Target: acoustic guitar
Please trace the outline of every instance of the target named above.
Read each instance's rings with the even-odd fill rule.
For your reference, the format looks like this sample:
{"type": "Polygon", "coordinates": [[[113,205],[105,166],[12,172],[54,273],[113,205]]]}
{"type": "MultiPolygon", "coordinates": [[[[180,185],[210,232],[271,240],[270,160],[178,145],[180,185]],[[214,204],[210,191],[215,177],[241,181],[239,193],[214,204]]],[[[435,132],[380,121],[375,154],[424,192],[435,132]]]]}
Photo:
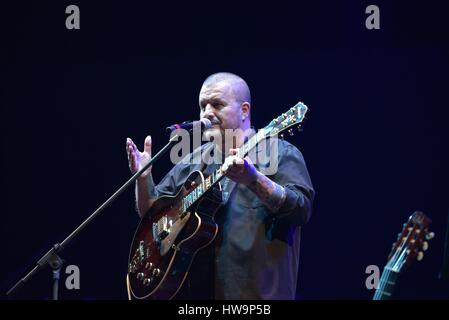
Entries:
{"type": "Polygon", "coordinates": [[[417,211],[412,214],[404,225],[403,230],[399,233],[397,241],[393,245],[392,249],[388,257],[388,261],[383,271],[377,288],[373,297],[373,300],[387,300],[391,299],[397,278],[404,268],[410,266],[415,259],[419,261],[423,259],[423,251],[428,249],[428,241],[434,237],[434,233],[429,231],[429,226],[431,221],[423,212],[417,211]]]}

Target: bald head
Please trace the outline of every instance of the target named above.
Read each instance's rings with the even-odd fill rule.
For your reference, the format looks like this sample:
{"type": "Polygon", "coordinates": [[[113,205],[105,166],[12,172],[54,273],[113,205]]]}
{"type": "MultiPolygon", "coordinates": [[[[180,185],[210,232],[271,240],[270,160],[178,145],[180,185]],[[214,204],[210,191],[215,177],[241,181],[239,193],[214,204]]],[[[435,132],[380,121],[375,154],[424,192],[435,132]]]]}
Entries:
{"type": "Polygon", "coordinates": [[[225,85],[229,87],[232,95],[236,102],[241,103],[239,104],[246,102],[251,103],[251,97],[249,88],[246,82],[240,77],[234,74],[226,72],[219,72],[221,73],[216,73],[209,76],[203,83],[203,87],[214,85],[219,83],[225,85]]]}

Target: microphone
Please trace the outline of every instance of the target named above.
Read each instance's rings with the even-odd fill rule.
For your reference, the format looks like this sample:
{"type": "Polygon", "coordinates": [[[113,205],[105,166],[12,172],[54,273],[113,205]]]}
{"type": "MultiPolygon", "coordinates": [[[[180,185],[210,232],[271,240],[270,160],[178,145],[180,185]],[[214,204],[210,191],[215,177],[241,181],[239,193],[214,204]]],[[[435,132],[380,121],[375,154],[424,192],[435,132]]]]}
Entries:
{"type": "Polygon", "coordinates": [[[178,129],[192,130],[195,126],[196,127],[200,126],[201,131],[207,130],[208,129],[212,127],[212,124],[210,120],[206,118],[202,118],[202,119],[195,121],[186,121],[180,124],[175,124],[168,127],[166,129],[167,132],[172,132],[178,129]]]}

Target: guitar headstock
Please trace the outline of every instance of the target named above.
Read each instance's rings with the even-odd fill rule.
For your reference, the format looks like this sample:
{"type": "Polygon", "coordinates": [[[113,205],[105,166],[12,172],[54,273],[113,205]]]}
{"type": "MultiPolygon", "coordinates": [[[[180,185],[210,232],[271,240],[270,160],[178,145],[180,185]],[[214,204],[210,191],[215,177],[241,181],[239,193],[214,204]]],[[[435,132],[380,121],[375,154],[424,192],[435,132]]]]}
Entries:
{"type": "Polygon", "coordinates": [[[264,132],[266,137],[270,137],[281,134],[282,135],[285,130],[289,130],[290,135],[293,135],[292,127],[297,126],[299,130],[303,121],[308,110],[307,106],[301,102],[299,102],[285,113],[274,119],[264,128],[264,132]]]}
{"type": "Polygon", "coordinates": [[[400,273],[404,266],[408,266],[413,262],[415,258],[419,261],[422,260],[424,252],[428,249],[428,241],[434,237],[434,233],[429,231],[429,226],[431,221],[423,212],[417,211],[412,214],[404,225],[403,230],[399,233],[397,241],[393,245],[392,250],[388,257],[387,267],[393,271],[400,273]]]}

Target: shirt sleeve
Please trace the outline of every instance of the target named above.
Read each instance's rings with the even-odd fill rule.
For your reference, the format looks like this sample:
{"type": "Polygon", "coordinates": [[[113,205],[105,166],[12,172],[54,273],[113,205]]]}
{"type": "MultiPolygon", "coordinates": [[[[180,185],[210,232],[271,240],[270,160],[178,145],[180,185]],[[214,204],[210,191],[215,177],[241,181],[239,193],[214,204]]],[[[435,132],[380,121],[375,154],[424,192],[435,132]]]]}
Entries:
{"type": "Polygon", "coordinates": [[[286,197],[284,203],[277,212],[271,213],[271,217],[276,220],[280,220],[284,223],[296,225],[304,225],[310,218],[312,210],[312,204],[315,193],[312,184],[302,153],[294,146],[284,141],[279,144],[284,144],[279,148],[278,167],[276,173],[270,178],[275,182],[284,187],[286,192],[286,197]]]}
{"type": "Polygon", "coordinates": [[[189,154],[175,165],[164,177],[155,188],[157,197],[165,195],[173,195],[178,191],[188,178],[191,173],[196,170],[201,170],[203,167],[203,163],[199,162],[200,161],[202,152],[206,152],[203,150],[210,145],[207,144],[197,148],[194,152],[189,154]]]}
{"type": "Polygon", "coordinates": [[[165,195],[174,195],[178,191],[181,186],[186,180],[190,171],[188,166],[180,162],[173,167],[155,187],[157,197],[165,195]]]}

